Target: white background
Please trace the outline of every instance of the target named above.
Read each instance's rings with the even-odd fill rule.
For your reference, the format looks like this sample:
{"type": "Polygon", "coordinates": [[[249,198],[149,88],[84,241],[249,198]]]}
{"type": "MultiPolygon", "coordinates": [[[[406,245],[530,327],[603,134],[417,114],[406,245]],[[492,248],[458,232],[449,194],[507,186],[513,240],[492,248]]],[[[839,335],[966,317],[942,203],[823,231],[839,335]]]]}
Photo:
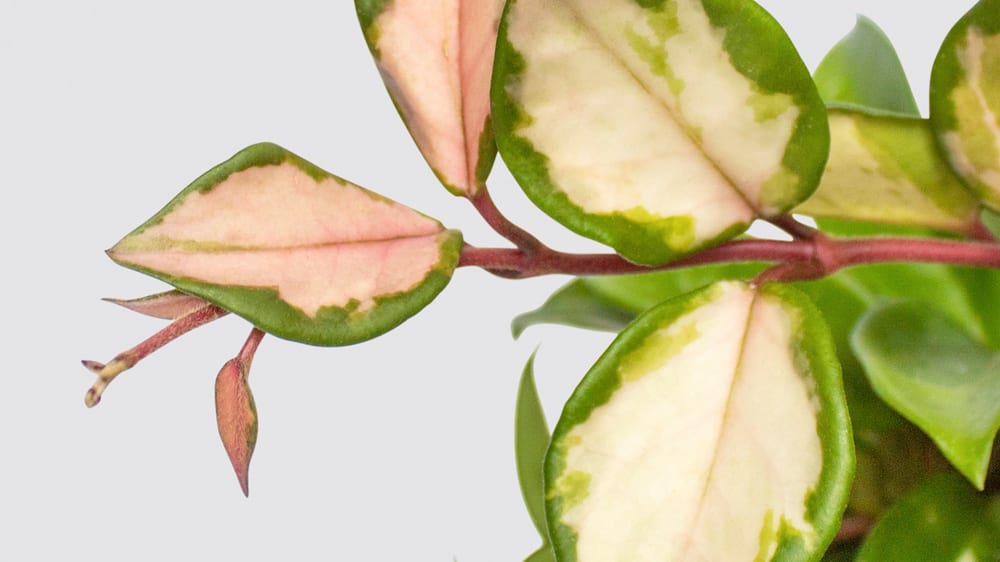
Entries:
{"type": "MultiPolygon", "coordinates": [[[[511,449],[515,385],[528,354],[543,341],[536,372],[550,420],[555,421],[562,402],[610,337],[558,328],[534,328],[514,343],[507,328],[513,314],[535,307],[566,278],[505,281],[476,270],[459,270],[443,295],[419,316],[376,341],[346,348],[312,348],[268,337],[259,350],[251,378],[260,416],[260,434],[251,470],[251,499],[243,499],[217,435],[214,417],[213,379],[224,361],[235,354],[249,329],[243,320],[229,317],[178,340],[114,382],[99,407],[88,411],[81,400],[93,377],[78,364],[82,358],[104,361],[155,331],[163,324],[101,302],[100,296],[134,297],[164,289],[158,282],[113,265],[101,252],[152,214],[195,177],[251,142],[276,141],[320,166],[465,230],[467,242],[482,246],[502,245],[465,203],[440,187],[421,159],[390,103],[364,45],[351,2],[179,0],[173,2],[0,0],[0,239],[2,246],[0,449],[0,561],[297,560],[501,562],[524,559],[539,543],[520,501],[511,449]]],[[[900,51],[923,111],[931,62],[946,31],[973,1],[773,0],[762,3],[784,24],[811,69],[853,24],[854,14],[861,11],[883,26],[900,51]]],[[[595,249],[534,210],[499,164],[490,185],[501,209],[562,250],[595,249]]]]}

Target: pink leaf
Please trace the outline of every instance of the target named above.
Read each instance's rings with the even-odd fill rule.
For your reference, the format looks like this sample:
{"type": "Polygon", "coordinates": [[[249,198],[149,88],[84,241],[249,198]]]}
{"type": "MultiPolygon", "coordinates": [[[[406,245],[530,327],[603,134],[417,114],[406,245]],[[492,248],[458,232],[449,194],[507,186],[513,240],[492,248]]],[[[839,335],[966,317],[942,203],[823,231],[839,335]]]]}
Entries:
{"type": "Polygon", "coordinates": [[[365,34],[387,87],[416,143],[427,161],[445,186],[456,195],[473,196],[482,187],[496,153],[489,121],[490,106],[489,92],[498,25],[504,2],[500,0],[395,0],[391,2],[356,0],[357,10],[365,28],[365,34]]]}
{"type": "Polygon", "coordinates": [[[253,355],[264,333],[258,329],[254,329],[239,355],[227,362],[219,373],[216,380],[216,399],[217,421],[220,436],[231,463],[235,471],[244,495],[249,496],[248,477],[249,464],[255,447],[257,435],[257,414],[254,400],[247,379],[253,355]]]}
{"type": "Polygon", "coordinates": [[[162,210],[107,252],[114,261],[158,278],[247,319],[265,331],[288,339],[322,345],[343,345],[368,339],[391,329],[426,305],[447,283],[458,260],[462,242],[459,232],[447,230],[437,221],[326,172],[275,145],[265,143],[249,147],[195,181],[162,210]]]}

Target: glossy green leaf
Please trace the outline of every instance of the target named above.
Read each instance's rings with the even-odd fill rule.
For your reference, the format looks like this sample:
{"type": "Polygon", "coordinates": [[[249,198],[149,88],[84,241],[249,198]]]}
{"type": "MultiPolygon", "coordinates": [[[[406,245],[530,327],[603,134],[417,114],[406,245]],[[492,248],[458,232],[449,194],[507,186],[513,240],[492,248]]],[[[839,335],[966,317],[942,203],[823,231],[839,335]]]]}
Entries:
{"type": "Polygon", "coordinates": [[[525,562],[556,562],[555,553],[550,545],[546,544],[533,553],[527,558],[526,557],[525,562]]]}
{"type": "Polygon", "coordinates": [[[245,318],[269,333],[288,339],[319,345],[346,345],[378,336],[419,311],[445,287],[457,263],[462,243],[460,232],[444,229],[437,221],[332,175],[273,144],[255,144],[194,181],[167,206],[109,250],[109,256],[121,265],[144,272],[245,318]]]}
{"type": "Polygon", "coordinates": [[[620,335],[582,381],[565,406],[546,459],[547,516],[552,539],[560,562],[724,560],[730,562],[765,560],[818,560],[838,529],[854,466],[850,428],[832,342],[818,312],[803,294],[787,286],[769,285],[756,289],[744,283],[726,281],[674,299],[643,314],[620,335]]]}
{"type": "Polygon", "coordinates": [[[523,498],[533,523],[547,545],[548,541],[544,510],[543,460],[550,441],[550,435],[535,383],[533,371],[534,353],[522,373],[518,391],[515,421],[515,446],[518,477],[523,498]]]}
{"type": "Polygon", "coordinates": [[[537,324],[553,323],[588,329],[617,332],[629,324],[638,314],[663,301],[705,286],[722,279],[745,280],[752,278],[764,268],[761,264],[727,264],[702,266],[642,274],[618,276],[582,277],[569,282],[558,290],[539,308],[517,316],[512,323],[513,334],[517,338],[528,327],[537,324]]]}
{"type": "Polygon", "coordinates": [[[962,184],[939,153],[928,120],[874,115],[845,110],[833,110],[829,113],[831,136],[830,158],[818,190],[794,211],[818,218],[834,218],[892,224],[919,226],[966,234],[972,232],[978,223],[979,203],[962,184]]]}
{"type": "Polygon", "coordinates": [[[625,0],[513,0],[508,3],[500,31],[492,93],[498,147],[509,169],[535,204],[570,229],[609,245],[632,261],[658,265],[743,232],[755,217],[780,215],[808,197],[817,187],[827,155],[829,139],[825,109],[807,70],[781,26],[757,4],[740,0],[662,0],[650,3],[625,0]]]}
{"type": "Polygon", "coordinates": [[[1000,0],[982,0],[975,5],[950,31],[943,43],[934,64],[931,77],[930,118],[943,151],[957,173],[985,204],[996,210],[1000,210],[1000,77],[1000,0]]]}
{"type": "Polygon", "coordinates": [[[857,562],[983,562],[1000,560],[1000,520],[991,511],[986,499],[978,494],[956,475],[942,474],[930,479],[886,513],[869,535],[858,556],[857,562]]]}
{"type": "Polygon", "coordinates": [[[919,111],[901,63],[893,46],[882,30],[870,19],[859,15],[854,29],[829,52],[816,69],[814,77],[819,93],[828,106],[858,110],[872,114],[920,117],[919,111]]]}
{"type": "Polygon", "coordinates": [[[863,317],[852,336],[853,348],[865,367],[874,389],[883,399],[930,436],[949,460],[977,487],[983,488],[994,440],[1000,425],[1000,354],[973,339],[950,319],[918,303],[901,302],[873,310],[863,317]]]}
{"type": "Polygon", "coordinates": [[[489,89],[499,18],[504,4],[502,0],[354,0],[364,34],[391,97],[422,154],[443,184],[456,195],[473,195],[482,188],[491,169],[496,153],[490,120],[489,89]]]}

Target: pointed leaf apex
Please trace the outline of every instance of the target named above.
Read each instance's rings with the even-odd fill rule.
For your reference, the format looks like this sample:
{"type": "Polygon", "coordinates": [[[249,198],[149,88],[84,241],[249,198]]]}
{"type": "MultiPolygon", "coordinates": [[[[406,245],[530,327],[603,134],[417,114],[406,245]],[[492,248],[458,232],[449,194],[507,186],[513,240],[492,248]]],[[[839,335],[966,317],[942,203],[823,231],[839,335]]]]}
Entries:
{"type": "Polygon", "coordinates": [[[247,379],[253,356],[265,332],[254,329],[237,357],[227,361],[218,374],[216,381],[216,405],[218,430],[224,446],[245,497],[249,496],[248,475],[250,461],[255,447],[257,435],[257,414],[254,400],[247,379]]]}

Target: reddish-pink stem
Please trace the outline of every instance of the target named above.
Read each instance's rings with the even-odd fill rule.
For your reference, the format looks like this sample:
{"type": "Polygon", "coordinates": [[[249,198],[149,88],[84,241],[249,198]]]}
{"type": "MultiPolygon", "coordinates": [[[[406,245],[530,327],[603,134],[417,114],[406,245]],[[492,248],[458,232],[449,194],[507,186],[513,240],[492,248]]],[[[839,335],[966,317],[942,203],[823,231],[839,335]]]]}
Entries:
{"type": "Polygon", "coordinates": [[[818,278],[831,274],[844,267],[863,264],[912,261],[981,267],[1000,268],[1000,245],[982,242],[908,238],[833,239],[816,232],[811,238],[788,241],[760,240],[734,240],[658,267],[648,267],[632,263],[615,254],[568,254],[546,248],[531,256],[515,249],[481,248],[467,245],[463,251],[459,266],[477,266],[504,277],[523,278],[549,274],[596,275],[620,274],[673,269],[697,265],[733,262],[772,262],[784,265],[767,275],[763,280],[794,280],[818,278]]]}
{"type": "Polygon", "coordinates": [[[82,364],[98,376],[98,380],[88,391],[85,397],[86,406],[92,407],[100,402],[103,392],[111,381],[122,372],[129,369],[146,357],[185,333],[228,314],[226,310],[214,305],[208,305],[182,316],[161,330],[132,348],[119,354],[110,362],[106,365],[95,361],[85,360],[82,364]]]}
{"type": "Polygon", "coordinates": [[[249,371],[253,358],[260,343],[266,334],[266,333],[258,328],[254,327],[240,351],[237,357],[237,360],[244,364],[247,372],[249,371]]]}
{"type": "Polygon", "coordinates": [[[527,255],[532,255],[548,248],[534,236],[525,230],[513,223],[502,214],[495,204],[484,185],[470,200],[479,213],[490,226],[498,233],[510,241],[520,250],[527,255]]]}

